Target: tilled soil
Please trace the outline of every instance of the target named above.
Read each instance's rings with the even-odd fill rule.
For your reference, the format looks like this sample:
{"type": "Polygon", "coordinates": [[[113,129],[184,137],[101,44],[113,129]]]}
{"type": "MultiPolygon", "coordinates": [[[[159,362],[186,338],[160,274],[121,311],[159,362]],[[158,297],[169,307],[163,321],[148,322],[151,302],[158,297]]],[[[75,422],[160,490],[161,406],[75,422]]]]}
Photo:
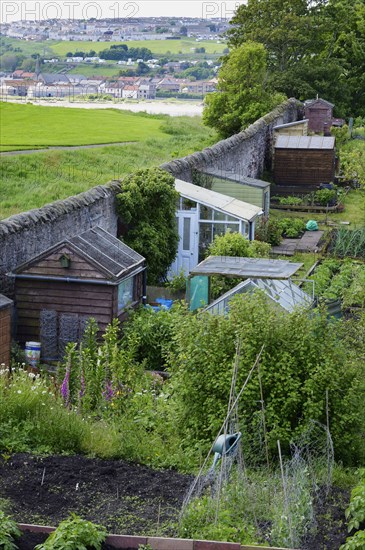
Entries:
{"type": "Polygon", "coordinates": [[[146,535],[159,534],[167,536],[174,534],[173,524],[176,520],[185,494],[192,480],[191,476],[180,474],[172,470],[157,471],[144,466],[119,460],[109,460],[93,459],[80,456],[54,456],[40,457],[19,453],[9,457],[0,456],[0,499],[5,500],[3,508],[19,523],[24,523],[56,526],[73,511],[83,518],[104,525],[110,533],[135,535],[140,534],[146,535]]]}

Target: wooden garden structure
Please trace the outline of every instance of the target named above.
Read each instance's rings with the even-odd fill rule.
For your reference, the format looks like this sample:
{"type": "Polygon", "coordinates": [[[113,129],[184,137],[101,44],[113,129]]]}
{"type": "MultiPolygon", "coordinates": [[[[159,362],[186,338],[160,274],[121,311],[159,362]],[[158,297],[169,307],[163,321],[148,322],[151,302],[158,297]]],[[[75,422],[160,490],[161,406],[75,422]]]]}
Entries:
{"type": "Polygon", "coordinates": [[[59,243],[19,267],[14,274],[15,280],[15,299],[17,318],[17,340],[21,343],[32,340],[41,342],[43,358],[51,360],[59,357],[68,341],[79,341],[82,336],[87,320],[92,317],[96,320],[101,331],[115,318],[124,319],[129,308],[134,308],[142,302],[146,292],[146,263],[144,258],[125,244],[98,226],[72,238],[59,243]]]}
{"type": "Polygon", "coordinates": [[[288,194],[295,193],[306,193],[318,189],[320,184],[333,182],[335,175],[336,158],[334,137],[312,136],[299,136],[279,135],[276,140],[274,158],[274,182],[279,187],[275,190],[275,194],[280,193],[280,186],[285,188],[281,190],[288,194]]]}

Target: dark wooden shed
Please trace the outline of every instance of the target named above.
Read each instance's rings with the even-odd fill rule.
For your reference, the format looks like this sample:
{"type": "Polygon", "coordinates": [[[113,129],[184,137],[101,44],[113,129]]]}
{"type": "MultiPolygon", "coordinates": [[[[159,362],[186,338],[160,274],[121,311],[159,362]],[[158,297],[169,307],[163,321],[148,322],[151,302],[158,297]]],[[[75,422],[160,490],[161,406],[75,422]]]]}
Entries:
{"type": "Polygon", "coordinates": [[[326,100],[319,98],[315,99],[304,101],[305,118],[308,119],[308,127],[309,131],[317,133],[323,133],[329,132],[332,124],[333,111],[334,105],[326,100]]]}
{"type": "Polygon", "coordinates": [[[315,190],[320,184],[333,182],[335,174],[335,166],[336,162],[335,149],[335,137],[311,136],[293,136],[279,135],[275,143],[274,164],[274,181],[276,185],[289,187],[288,192],[304,192],[315,190]]]}
{"type": "Polygon", "coordinates": [[[122,320],[126,317],[126,309],[140,304],[145,294],[145,259],[136,252],[101,228],[97,227],[77,236],[59,243],[21,266],[15,271],[15,302],[17,318],[17,338],[20,344],[30,340],[41,342],[43,359],[56,359],[61,356],[67,343],[80,340],[87,321],[90,317],[95,318],[101,331],[116,317],[122,320]]]}
{"type": "Polygon", "coordinates": [[[12,315],[13,301],[6,297],[0,294],[0,365],[4,365],[8,367],[10,364],[11,340],[12,315]]]}

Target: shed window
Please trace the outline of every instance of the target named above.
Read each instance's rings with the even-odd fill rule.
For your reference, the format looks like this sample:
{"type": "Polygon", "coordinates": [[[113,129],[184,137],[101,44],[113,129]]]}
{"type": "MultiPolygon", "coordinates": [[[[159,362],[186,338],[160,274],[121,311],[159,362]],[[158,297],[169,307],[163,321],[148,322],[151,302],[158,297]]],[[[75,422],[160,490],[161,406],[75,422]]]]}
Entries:
{"type": "Polygon", "coordinates": [[[129,304],[133,301],[134,279],[135,278],[131,277],[122,281],[118,286],[118,314],[122,310],[129,304]]]}

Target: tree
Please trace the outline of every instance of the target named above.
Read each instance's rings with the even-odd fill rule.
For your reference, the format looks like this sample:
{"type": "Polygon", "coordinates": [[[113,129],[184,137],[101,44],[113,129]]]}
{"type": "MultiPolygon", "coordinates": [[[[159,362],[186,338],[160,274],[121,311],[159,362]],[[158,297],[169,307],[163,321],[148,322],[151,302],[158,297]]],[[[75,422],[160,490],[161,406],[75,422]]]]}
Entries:
{"type": "Polygon", "coordinates": [[[140,170],[124,179],[121,192],[117,196],[117,210],[122,220],[127,226],[128,230],[123,240],[132,248],[145,257],[147,261],[148,278],[149,284],[156,284],[165,278],[168,270],[176,255],[178,242],[178,236],[175,217],[176,203],[178,195],[174,187],[174,177],[166,172],[158,168],[140,170]]]}
{"type": "Polygon", "coordinates": [[[188,32],[188,30],[186,26],[182,26],[180,29],[180,35],[183,36],[187,36],[188,32]]]}
{"type": "Polygon", "coordinates": [[[273,89],[302,100],[319,95],[336,104],[336,115],[351,114],[355,117],[365,110],[365,0],[248,0],[247,4],[240,5],[231,21],[231,27],[227,33],[230,48],[236,48],[249,41],[254,40],[264,45],[268,55],[269,84],[273,89]]]}
{"type": "Polygon", "coordinates": [[[203,113],[204,123],[218,130],[224,138],[240,131],[245,127],[259,118],[269,111],[286,97],[280,94],[270,94],[265,87],[267,72],[266,59],[267,55],[263,45],[253,42],[248,42],[236,48],[223,60],[223,64],[219,72],[218,91],[208,95],[206,99],[206,106],[203,113]]]}

